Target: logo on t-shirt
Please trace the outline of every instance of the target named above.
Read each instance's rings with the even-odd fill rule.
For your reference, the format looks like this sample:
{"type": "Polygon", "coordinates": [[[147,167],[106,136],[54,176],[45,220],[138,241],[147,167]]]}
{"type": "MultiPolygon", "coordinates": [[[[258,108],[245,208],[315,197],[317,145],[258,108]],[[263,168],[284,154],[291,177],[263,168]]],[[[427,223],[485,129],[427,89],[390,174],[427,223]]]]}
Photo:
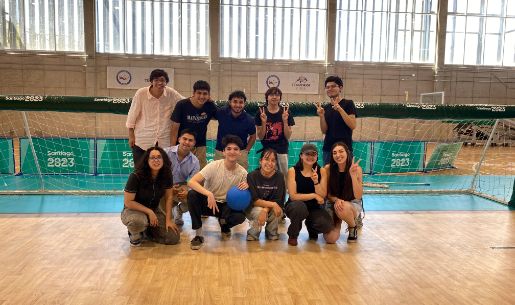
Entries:
{"type": "Polygon", "coordinates": [[[193,123],[199,123],[206,120],[207,118],[207,114],[204,112],[199,115],[187,115],[186,118],[188,122],[193,123]]]}
{"type": "Polygon", "coordinates": [[[283,123],[281,122],[267,122],[266,129],[266,135],[265,139],[273,141],[279,139],[283,132],[283,123]]]}

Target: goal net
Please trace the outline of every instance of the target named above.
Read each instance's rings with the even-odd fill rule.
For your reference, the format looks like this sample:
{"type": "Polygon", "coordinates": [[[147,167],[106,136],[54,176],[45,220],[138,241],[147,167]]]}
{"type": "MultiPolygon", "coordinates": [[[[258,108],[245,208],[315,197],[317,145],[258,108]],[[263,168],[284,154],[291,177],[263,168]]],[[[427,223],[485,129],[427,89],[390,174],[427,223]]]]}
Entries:
{"type": "MultiPolygon", "coordinates": [[[[357,104],[358,124],[354,132],[354,154],[365,172],[366,192],[373,193],[472,193],[505,203],[509,201],[513,190],[515,171],[515,106],[446,105],[436,104],[364,104],[357,104]]],[[[0,193],[91,193],[104,194],[121,193],[128,175],[133,169],[132,154],[128,145],[125,121],[130,99],[120,99],[79,97],[54,97],[0,96],[0,193]]],[[[289,153],[289,166],[297,162],[301,146],[307,141],[316,144],[321,152],[323,136],[319,127],[319,120],[313,103],[291,102],[290,107],[295,119],[289,153]]],[[[208,129],[208,160],[213,158],[217,122],[213,120],[208,129]]],[[[259,139],[249,155],[250,171],[258,166],[256,151],[261,147],[259,139]]],[[[247,111],[252,114],[256,113],[258,102],[248,102],[247,111]]]]}

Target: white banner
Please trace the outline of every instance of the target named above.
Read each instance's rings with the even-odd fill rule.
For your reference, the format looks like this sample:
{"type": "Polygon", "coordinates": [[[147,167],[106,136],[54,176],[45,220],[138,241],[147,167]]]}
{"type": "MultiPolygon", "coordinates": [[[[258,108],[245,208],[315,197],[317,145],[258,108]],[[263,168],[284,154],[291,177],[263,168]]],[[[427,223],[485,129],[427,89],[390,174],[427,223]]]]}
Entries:
{"type": "Polygon", "coordinates": [[[279,87],[283,93],[304,94],[319,94],[319,73],[281,72],[258,72],[258,93],[264,93],[271,87],[279,87]]]}
{"type": "Polygon", "coordinates": [[[174,69],[168,68],[153,68],[131,67],[111,67],[107,66],[107,88],[124,89],[138,89],[150,85],[149,78],[151,72],[155,69],[161,69],[165,70],[168,74],[170,81],[167,86],[172,86],[174,73],[174,69]]]}

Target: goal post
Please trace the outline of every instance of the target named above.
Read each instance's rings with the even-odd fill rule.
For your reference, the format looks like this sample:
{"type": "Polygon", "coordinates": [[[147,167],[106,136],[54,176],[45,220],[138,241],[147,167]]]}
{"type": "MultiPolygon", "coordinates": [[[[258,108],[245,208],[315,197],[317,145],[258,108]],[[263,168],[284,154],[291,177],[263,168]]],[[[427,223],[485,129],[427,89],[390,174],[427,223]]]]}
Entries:
{"type": "MultiPolygon", "coordinates": [[[[493,105],[471,105],[356,103],[358,123],[354,133],[353,153],[363,167],[366,193],[458,193],[483,195],[506,204],[512,197],[515,157],[515,106],[493,105]]],[[[95,97],[31,96],[0,96],[0,194],[23,193],[68,193],[121,194],[128,175],[133,169],[131,150],[128,146],[125,122],[131,99],[95,97]]],[[[290,110],[295,119],[289,150],[289,165],[294,166],[303,143],[312,142],[321,150],[323,138],[320,128],[315,103],[289,101],[290,110]]],[[[217,122],[213,121],[209,124],[207,148],[208,158],[212,158],[216,136],[217,122]]],[[[249,154],[250,171],[258,166],[256,151],[261,147],[258,140],[249,154]]],[[[261,104],[255,100],[246,104],[246,111],[253,116],[261,104]]],[[[226,101],[216,101],[220,107],[226,101]]]]}

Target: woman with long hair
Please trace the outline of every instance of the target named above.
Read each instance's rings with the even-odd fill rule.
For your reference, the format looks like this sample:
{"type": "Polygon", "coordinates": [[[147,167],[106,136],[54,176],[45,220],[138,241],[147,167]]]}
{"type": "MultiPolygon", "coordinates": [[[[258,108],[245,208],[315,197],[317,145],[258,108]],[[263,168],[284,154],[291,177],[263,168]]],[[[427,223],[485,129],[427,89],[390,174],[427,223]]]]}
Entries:
{"type": "Polygon", "coordinates": [[[179,240],[179,229],[172,220],[171,213],[173,194],[173,185],[171,167],[171,163],[167,155],[162,148],[155,146],[146,150],[142,158],[138,164],[134,172],[130,174],[124,190],[124,208],[121,214],[122,223],[127,226],[131,246],[139,246],[146,232],[150,240],[161,243],[168,244],[177,244],[179,240]],[[160,201],[164,196],[166,213],[163,213],[162,209],[159,205],[160,201]]]}
{"type": "Polygon", "coordinates": [[[252,197],[252,203],[250,208],[246,215],[250,222],[250,227],[247,233],[247,240],[252,241],[259,240],[259,236],[263,226],[266,224],[265,229],[265,237],[270,240],[278,240],[278,224],[283,214],[283,208],[286,188],[283,175],[277,169],[277,152],[271,148],[267,148],[262,151],[259,161],[260,167],[248,174],[247,181],[252,197]]]}
{"type": "Polygon", "coordinates": [[[318,152],[316,146],[312,144],[304,144],[302,148],[297,164],[288,170],[288,186],[289,200],[286,205],[285,210],[287,215],[291,221],[288,231],[288,244],[294,246],[298,244],[297,239],[302,227],[302,222],[304,219],[308,231],[310,240],[317,240],[318,234],[323,233],[326,242],[331,243],[336,242],[328,238],[327,234],[333,229],[334,225],[330,215],[324,207],[325,201],[327,182],[326,170],[318,165],[318,152]]]}
{"type": "Polygon", "coordinates": [[[347,242],[356,242],[358,237],[358,230],[361,224],[360,214],[363,191],[363,180],[362,169],[359,165],[359,161],[355,162],[354,158],[351,158],[352,154],[346,144],[342,142],[336,142],[331,149],[331,158],[329,164],[325,166],[328,176],[328,197],[329,201],[328,208],[332,211],[335,224],[334,230],[330,232],[331,239],[335,240],[339,239],[342,220],[347,223],[349,233],[347,242]]]}

